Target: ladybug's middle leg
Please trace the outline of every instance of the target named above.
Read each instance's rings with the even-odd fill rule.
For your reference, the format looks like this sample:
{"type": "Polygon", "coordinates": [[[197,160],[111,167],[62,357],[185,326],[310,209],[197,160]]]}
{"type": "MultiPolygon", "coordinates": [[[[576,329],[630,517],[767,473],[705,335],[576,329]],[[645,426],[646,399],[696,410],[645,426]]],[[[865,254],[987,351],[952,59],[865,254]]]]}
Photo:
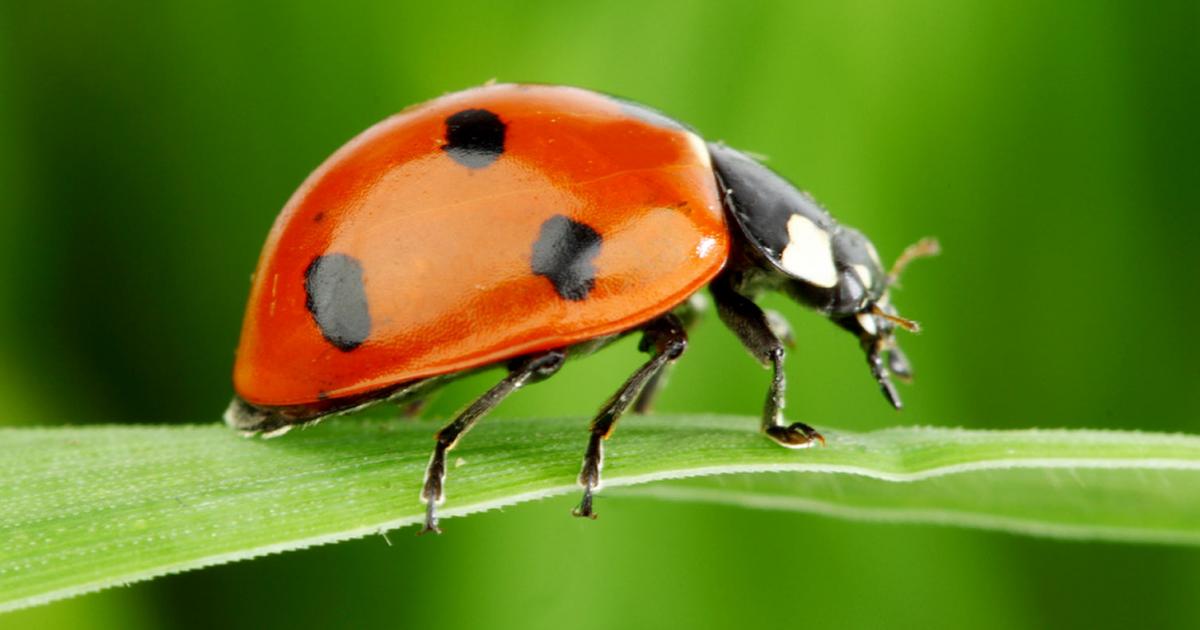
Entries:
{"type": "Polygon", "coordinates": [[[527,383],[543,380],[557,372],[565,361],[566,353],[561,350],[552,350],[516,359],[509,366],[509,374],[465,409],[449,424],[439,431],[436,437],[437,443],[427,468],[421,498],[426,505],[426,517],[424,527],[420,533],[432,531],[440,533],[435,507],[444,501],[444,484],[446,473],[446,453],[453,449],[459,439],[482,417],[509,395],[527,383]]]}
{"type": "Polygon", "coordinates": [[[687,345],[687,334],[683,323],[678,316],[669,313],[650,322],[643,327],[643,336],[639,345],[639,351],[652,353],[653,357],[637,370],[605,404],[591,424],[589,441],[578,481],[585,490],[580,506],[573,511],[574,516],[596,518],[592,508],[593,494],[600,486],[603,457],[603,441],[611,435],[619,418],[629,407],[642,390],[673,361],[682,355],[687,345]]]}
{"type": "MultiPolygon", "coordinates": [[[[635,413],[642,415],[652,412],[655,400],[665,386],[672,368],[673,363],[669,363],[652,376],[634,402],[633,408],[635,413]]],[[[685,333],[691,331],[709,307],[708,301],[704,294],[698,292],[689,297],[685,302],[672,311],[682,324],[685,333]]]]}
{"type": "Polygon", "coordinates": [[[766,435],[781,445],[791,448],[801,448],[811,446],[816,440],[824,444],[824,439],[815,429],[801,422],[786,424],[783,416],[786,382],[784,370],[785,342],[779,338],[788,336],[786,324],[781,316],[766,313],[751,299],[735,289],[735,282],[731,276],[722,273],[710,286],[720,318],[735,334],[746,348],[759,362],[773,370],[773,376],[764,407],[762,421],[762,429],[766,435]]]}

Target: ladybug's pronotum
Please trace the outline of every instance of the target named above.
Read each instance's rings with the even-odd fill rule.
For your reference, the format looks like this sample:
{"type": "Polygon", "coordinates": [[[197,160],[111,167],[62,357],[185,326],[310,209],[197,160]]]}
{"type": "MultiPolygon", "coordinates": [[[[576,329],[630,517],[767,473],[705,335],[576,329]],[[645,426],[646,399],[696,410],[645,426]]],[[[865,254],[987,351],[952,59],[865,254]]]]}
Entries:
{"type": "Polygon", "coordinates": [[[592,422],[579,482],[585,490],[576,515],[593,516],[592,495],[600,486],[604,441],[625,409],[648,410],[667,367],[683,354],[702,288],[707,284],[721,319],[760,363],[774,370],[763,414],[763,433],[781,445],[798,449],[824,440],[812,427],[783,419],[786,321],[753,301],[764,291],[781,291],[825,315],[858,338],[875,379],[892,406],[901,405],[888,373],[908,378],[911,367],[893,339],[895,327],[913,327],[891,305],[887,293],[904,263],[937,247],[929,240],[908,249],[889,274],[869,241],[857,231],[839,224],[810,197],[745,154],[720,144],[707,143],[687,127],[649,108],[579,88],[529,85],[491,85],[448,95],[410,108],[364,131],[322,164],[289,200],[270,232],[255,273],[234,371],[236,396],[225,416],[231,427],[268,435],[385,399],[416,404],[438,386],[462,374],[503,363],[508,374],[439,432],[420,498],[427,504],[425,530],[437,531],[436,506],[444,500],[446,454],[479,418],[519,387],[553,376],[565,362],[636,331],[649,358],[604,405],[592,422]]]}

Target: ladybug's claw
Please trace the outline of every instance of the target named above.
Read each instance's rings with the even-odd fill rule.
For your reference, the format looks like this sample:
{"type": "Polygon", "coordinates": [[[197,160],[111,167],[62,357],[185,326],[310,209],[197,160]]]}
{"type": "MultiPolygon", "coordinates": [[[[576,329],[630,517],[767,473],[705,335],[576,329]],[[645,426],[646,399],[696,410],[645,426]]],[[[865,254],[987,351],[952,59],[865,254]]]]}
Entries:
{"type": "Polygon", "coordinates": [[[603,455],[602,436],[594,432],[590,437],[582,469],[578,478],[578,482],[584,489],[583,497],[579,506],[572,510],[572,514],[577,517],[586,517],[594,520],[597,516],[593,510],[593,490],[599,488],[603,455]]]}
{"type": "Polygon", "coordinates": [[[593,511],[593,497],[592,488],[589,486],[585,488],[580,505],[572,510],[572,514],[577,517],[585,517],[594,520],[597,518],[597,514],[593,511]]]}
{"type": "Polygon", "coordinates": [[[418,533],[418,535],[423,535],[430,532],[437,534],[443,533],[438,526],[438,519],[436,515],[436,501],[430,500],[427,502],[425,523],[423,527],[418,533]]]}
{"type": "Polygon", "coordinates": [[[825,439],[820,433],[805,423],[797,422],[788,426],[778,425],[769,426],[765,430],[768,436],[781,445],[790,448],[809,448],[818,442],[824,447],[825,439]]]}
{"type": "Polygon", "coordinates": [[[426,478],[420,496],[421,501],[426,504],[426,512],[424,526],[418,535],[422,535],[428,532],[441,533],[436,513],[437,505],[444,497],[443,485],[445,478],[445,453],[448,445],[440,439],[426,472],[426,478]]]}
{"type": "Polygon", "coordinates": [[[426,505],[426,511],[424,525],[417,535],[423,535],[430,532],[441,534],[442,532],[438,526],[439,520],[437,516],[437,505],[443,496],[441,487],[444,476],[444,469],[438,466],[439,461],[443,458],[435,457],[421,495],[421,499],[426,505]]]}

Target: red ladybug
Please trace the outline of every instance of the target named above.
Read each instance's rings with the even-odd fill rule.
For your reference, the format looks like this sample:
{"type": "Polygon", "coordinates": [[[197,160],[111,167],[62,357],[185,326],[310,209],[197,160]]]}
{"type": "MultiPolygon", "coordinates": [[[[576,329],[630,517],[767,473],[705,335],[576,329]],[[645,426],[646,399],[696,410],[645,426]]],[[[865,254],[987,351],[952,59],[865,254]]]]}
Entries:
{"type": "MultiPolygon", "coordinates": [[[[555,374],[567,358],[584,355],[636,331],[649,358],[602,408],[593,422],[579,481],[585,491],[576,515],[593,517],[592,494],[599,486],[603,443],[626,408],[648,410],[666,368],[684,352],[702,286],[708,285],[720,317],[758,361],[775,370],[763,414],[763,431],[779,444],[797,449],[824,440],[811,426],[784,422],[784,341],[791,336],[782,317],[759,308],[753,300],[764,290],[779,290],[816,309],[859,338],[875,378],[893,406],[901,406],[888,372],[907,378],[911,368],[892,337],[896,325],[911,327],[887,301],[898,268],[887,274],[870,242],[858,232],[835,222],[813,199],[746,155],[720,144],[707,143],[685,126],[649,108],[586,90],[556,86],[488,85],[415,105],[365,131],[324,162],[288,201],[268,236],[255,273],[234,369],[236,396],[224,418],[235,429],[269,434],[383,400],[418,401],[436,387],[465,373],[504,363],[509,373],[439,432],[421,495],[428,508],[424,531],[437,531],[436,506],[444,500],[445,455],[478,419],[516,389],[555,374]]],[[[907,252],[898,264],[933,249],[928,241],[907,252]]]]}

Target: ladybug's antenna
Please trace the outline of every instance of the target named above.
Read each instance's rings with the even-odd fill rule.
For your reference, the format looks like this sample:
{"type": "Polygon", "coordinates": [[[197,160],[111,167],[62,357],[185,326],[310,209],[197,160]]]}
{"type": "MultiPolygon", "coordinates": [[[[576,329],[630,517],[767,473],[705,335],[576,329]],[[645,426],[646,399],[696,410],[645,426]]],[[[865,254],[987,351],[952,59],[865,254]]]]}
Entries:
{"type": "MultiPolygon", "coordinates": [[[[898,286],[899,276],[911,262],[919,258],[935,256],[941,253],[940,243],[934,237],[925,237],[907,247],[895,261],[888,273],[888,286],[898,286]]],[[[904,327],[909,328],[898,322],[894,322],[904,327]]],[[[885,314],[888,319],[893,319],[885,314]]]]}
{"type": "Polygon", "coordinates": [[[895,314],[886,312],[877,305],[873,304],[871,310],[874,315],[883,318],[907,331],[918,334],[921,330],[920,324],[913,320],[905,318],[895,314]]]}
{"type": "MultiPolygon", "coordinates": [[[[910,263],[919,258],[937,256],[941,251],[939,242],[934,237],[925,237],[907,247],[895,261],[888,273],[887,282],[888,287],[899,286],[899,277],[910,263]]],[[[873,303],[871,309],[872,314],[912,333],[920,333],[920,325],[915,321],[900,316],[890,307],[886,310],[873,303]]]]}

